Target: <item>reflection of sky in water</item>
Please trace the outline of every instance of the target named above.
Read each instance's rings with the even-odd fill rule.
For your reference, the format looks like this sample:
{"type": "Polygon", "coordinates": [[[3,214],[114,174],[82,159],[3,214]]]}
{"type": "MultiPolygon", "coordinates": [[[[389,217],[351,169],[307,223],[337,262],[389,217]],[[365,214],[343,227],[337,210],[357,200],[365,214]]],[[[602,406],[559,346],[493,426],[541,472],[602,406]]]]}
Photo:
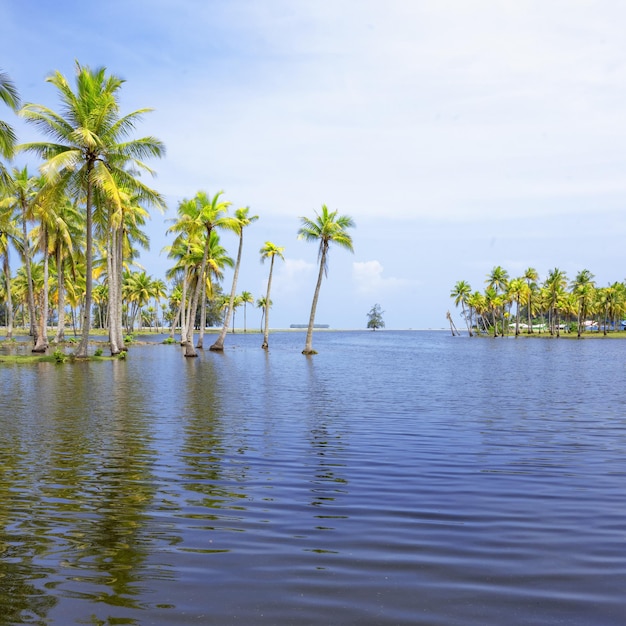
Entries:
{"type": "Polygon", "coordinates": [[[530,620],[547,617],[581,624],[592,615],[603,623],[616,623],[626,568],[619,531],[625,522],[621,499],[626,432],[619,376],[620,342],[450,338],[446,333],[316,333],[313,343],[320,353],[312,358],[301,356],[302,333],[271,335],[269,354],[260,349],[260,334],[228,336],[224,355],[204,352],[196,359],[184,359],[179,345],[132,345],[127,361],[0,366],[0,382],[5,393],[0,444],[0,604],[6,625],[36,614],[43,624],[122,619],[127,623],[177,623],[186,615],[199,620],[203,614],[221,624],[241,618],[247,623],[378,623],[453,622],[476,615],[475,623],[496,623],[514,607],[530,620]]]}

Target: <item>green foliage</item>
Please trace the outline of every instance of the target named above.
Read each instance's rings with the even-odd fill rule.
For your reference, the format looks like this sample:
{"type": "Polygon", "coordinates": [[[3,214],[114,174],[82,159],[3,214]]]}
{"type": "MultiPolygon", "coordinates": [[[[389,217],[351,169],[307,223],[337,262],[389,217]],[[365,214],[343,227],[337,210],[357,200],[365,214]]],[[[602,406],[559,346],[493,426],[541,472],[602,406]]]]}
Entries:
{"type": "Polygon", "coordinates": [[[131,332],[124,337],[124,341],[125,345],[127,345],[133,343],[134,339],[134,336],[131,332]]]}
{"type": "Polygon", "coordinates": [[[168,337],[161,343],[169,345],[177,343],[177,341],[175,338],[171,337],[168,337]]]}
{"type": "Polygon", "coordinates": [[[367,328],[374,330],[385,327],[385,323],[382,317],[383,312],[379,304],[375,304],[372,308],[367,315],[368,320],[367,324],[367,328]]]}
{"type": "Polygon", "coordinates": [[[103,352],[102,348],[97,348],[94,352],[94,356],[102,356],[103,352]]]}
{"type": "Polygon", "coordinates": [[[59,349],[57,349],[53,352],[53,356],[54,358],[56,363],[63,363],[67,360],[67,356],[64,352],[59,349]]]}
{"type": "Polygon", "coordinates": [[[118,360],[126,360],[127,356],[127,352],[125,351],[121,351],[117,356],[118,360]]]}

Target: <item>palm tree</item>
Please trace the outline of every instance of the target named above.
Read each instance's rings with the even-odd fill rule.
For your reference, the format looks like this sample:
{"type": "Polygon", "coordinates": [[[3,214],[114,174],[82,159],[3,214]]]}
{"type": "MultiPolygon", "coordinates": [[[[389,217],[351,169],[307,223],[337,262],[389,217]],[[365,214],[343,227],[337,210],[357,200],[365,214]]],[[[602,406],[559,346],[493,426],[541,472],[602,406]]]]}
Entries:
{"type": "MultiPolygon", "coordinates": [[[[265,297],[259,297],[255,303],[257,308],[261,309],[262,315],[261,313],[261,318],[260,331],[263,332],[264,326],[264,317],[269,309],[273,304],[271,300],[267,301],[265,297]]],[[[262,346],[264,348],[268,346],[262,346]]]]}
{"type": "Polygon", "coordinates": [[[544,284],[546,291],[549,316],[549,322],[550,334],[555,334],[560,337],[560,313],[563,295],[567,285],[567,278],[565,272],[557,268],[555,268],[549,272],[544,284]]]}
{"type": "Polygon", "coordinates": [[[13,210],[19,217],[22,230],[22,239],[19,249],[24,261],[27,283],[27,300],[30,319],[30,332],[34,340],[33,352],[45,352],[47,345],[45,337],[40,336],[36,325],[34,290],[30,274],[31,270],[31,243],[28,225],[34,218],[34,208],[44,183],[41,177],[29,175],[28,169],[25,167],[21,169],[13,168],[6,187],[5,196],[0,203],[0,208],[7,210],[13,210]]]}
{"type": "Polygon", "coordinates": [[[228,328],[230,315],[234,313],[234,305],[236,288],[240,266],[243,244],[243,229],[257,220],[259,216],[249,216],[249,207],[236,209],[234,217],[226,219],[225,227],[238,235],[239,239],[238,253],[235,266],[228,311],[224,319],[223,327],[216,341],[210,346],[210,350],[215,351],[223,351],[224,347],[224,342],[228,328]]]}
{"type": "Polygon", "coordinates": [[[13,206],[3,207],[0,201],[0,255],[2,258],[2,272],[4,277],[6,316],[6,325],[7,329],[6,334],[7,339],[11,339],[13,335],[13,304],[11,284],[10,249],[12,245],[19,250],[22,242],[20,230],[16,221],[13,206]]]}
{"type": "Polygon", "coordinates": [[[93,70],[76,62],[76,90],[73,91],[66,78],[57,71],[46,79],[56,88],[61,99],[63,115],[44,106],[30,103],[21,108],[21,116],[53,138],[55,142],[35,142],[22,145],[19,149],[36,153],[45,160],[42,170],[48,181],[59,186],[72,189],[85,204],[85,249],[86,275],[82,338],[75,355],[81,358],[87,356],[91,318],[93,274],[93,236],[92,229],[94,201],[97,194],[119,207],[121,203],[119,190],[122,186],[142,194],[151,191],[135,177],[137,171],[152,172],[141,160],[147,157],[161,157],[165,151],[163,144],[155,138],[127,139],[136,124],[149,109],[141,109],[124,116],[119,115],[118,93],[124,81],[116,76],[107,76],[104,66],[93,70]]]}
{"type": "Polygon", "coordinates": [[[527,303],[528,333],[529,334],[533,333],[532,323],[533,301],[533,296],[535,295],[538,288],[536,282],[539,277],[537,270],[532,267],[528,267],[524,272],[522,277],[526,282],[528,287],[527,296],[527,303]]]}
{"type": "MultiPolygon", "coordinates": [[[[7,74],[0,70],[0,99],[15,112],[20,108],[20,98],[17,89],[7,74]]],[[[0,156],[10,160],[13,156],[16,140],[16,136],[12,127],[4,121],[0,120],[0,156]]],[[[6,184],[9,180],[9,176],[3,163],[0,160],[0,184],[6,184]]]]}
{"type": "Polygon", "coordinates": [[[466,324],[469,336],[472,337],[471,322],[471,316],[467,316],[465,307],[471,294],[471,288],[470,284],[463,280],[456,283],[450,295],[454,300],[455,306],[462,305],[462,314],[466,324]]]}
{"type": "Polygon", "coordinates": [[[167,232],[178,232],[191,244],[201,236],[203,242],[201,263],[197,273],[193,294],[189,302],[189,313],[185,328],[181,334],[185,350],[185,357],[198,357],[193,344],[193,332],[198,303],[206,270],[211,242],[211,232],[218,227],[227,228],[227,219],[224,215],[231,203],[219,200],[224,191],[220,191],[211,198],[207,193],[201,191],[191,200],[185,200],[180,203],[178,211],[179,218],[167,232]]]}
{"type": "MultiPolygon", "coordinates": [[[[501,311],[502,336],[504,335],[505,319],[504,321],[505,298],[500,295],[507,291],[506,290],[509,278],[508,273],[505,269],[500,266],[495,266],[490,273],[485,281],[489,288],[493,288],[494,292],[495,300],[492,297],[492,303],[497,300],[498,304],[498,307],[501,311]]],[[[494,331],[496,326],[497,326],[495,317],[493,318],[494,326],[494,331]]],[[[497,332],[494,332],[494,336],[497,336],[497,332]]],[[[497,313],[494,310],[494,315],[497,313]]]]}
{"type": "Polygon", "coordinates": [[[508,295],[516,304],[515,336],[519,336],[520,316],[522,304],[526,301],[529,289],[523,278],[514,278],[508,283],[507,290],[508,295]]]}
{"type": "Polygon", "coordinates": [[[328,251],[331,243],[337,244],[341,247],[353,252],[353,244],[351,236],[346,230],[355,226],[353,219],[346,215],[339,215],[337,210],[330,212],[326,205],[322,205],[321,213],[315,212],[316,217],[312,220],[306,217],[301,217],[301,226],[298,232],[298,238],[307,241],[319,241],[318,257],[319,261],[319,272],[313,299],[303,354],[308,355],[316,354],[312,346],[312,338],[316,309],[323,276],[327,274],[328,251]]]}
{"type": "Polygon", "coordinates": [[[246,291],[242,291],[240,295],[241,302],[244,308],[244,333],[248,332],[247,331],[246,312],[246,308],[248,303],[254,303],[254,298],[251,292],[246,291]]]}
{"type": "Polygon", "coordinates": [[[269,324],[268,315],[271,304],[270,294],[272,279],[274,263],[276,256],[284,261],[284,248],[278,246],[267,240],[264,245],[260,250],[261,262],[263,262],[267,259],[270,259],[270,265],[266,295],[264,299],[263,309],[264,323],[264,336],[262,345],[262,349],[268,349],[269,345],[269,324]]]}
{"type": "Polygon", "coordinates": [[[570,286],[578,302],[577,313],[577,335],[579,339],[584,329],[584,324],[587,313],[594,300],[595,296],[594,292],[595,290],[594,276],[588,269],[582,269],[575,277],[570,286]]]}

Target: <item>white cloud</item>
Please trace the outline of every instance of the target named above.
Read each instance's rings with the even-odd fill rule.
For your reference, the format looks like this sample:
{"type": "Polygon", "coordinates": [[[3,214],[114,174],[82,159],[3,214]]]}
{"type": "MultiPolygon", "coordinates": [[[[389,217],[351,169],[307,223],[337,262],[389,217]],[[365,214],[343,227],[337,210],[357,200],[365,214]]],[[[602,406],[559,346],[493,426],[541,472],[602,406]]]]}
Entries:
{"type": "Polygon", "coordinates": [[[359,294],[364,295],[372,295],[379,294],[386,291],[388,292],[403,288],[412,283],[409,280],[391,277],[388,278],[383,276],[384,269],[381,263],[376,260],[363,262],[354,262],[352,269],[353,278],[356,284],[356,289],[359,294]]]}

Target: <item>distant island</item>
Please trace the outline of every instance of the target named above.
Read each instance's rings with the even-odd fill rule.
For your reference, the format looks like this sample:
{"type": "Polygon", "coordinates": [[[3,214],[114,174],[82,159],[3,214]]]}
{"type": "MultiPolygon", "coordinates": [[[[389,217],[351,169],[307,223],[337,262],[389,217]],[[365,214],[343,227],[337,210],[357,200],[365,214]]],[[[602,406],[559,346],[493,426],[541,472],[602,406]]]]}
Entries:
{"type": "MultiPolygon", "coordinates": [[[[308,328],[308,324],[291,324],[290,327],[292,329],[304,329],[308,328]]],[[[323,329],[328,329],[330,326],[327,324],[317,324],[317,323],[313,325],[314,328],[323,329]]]]}

